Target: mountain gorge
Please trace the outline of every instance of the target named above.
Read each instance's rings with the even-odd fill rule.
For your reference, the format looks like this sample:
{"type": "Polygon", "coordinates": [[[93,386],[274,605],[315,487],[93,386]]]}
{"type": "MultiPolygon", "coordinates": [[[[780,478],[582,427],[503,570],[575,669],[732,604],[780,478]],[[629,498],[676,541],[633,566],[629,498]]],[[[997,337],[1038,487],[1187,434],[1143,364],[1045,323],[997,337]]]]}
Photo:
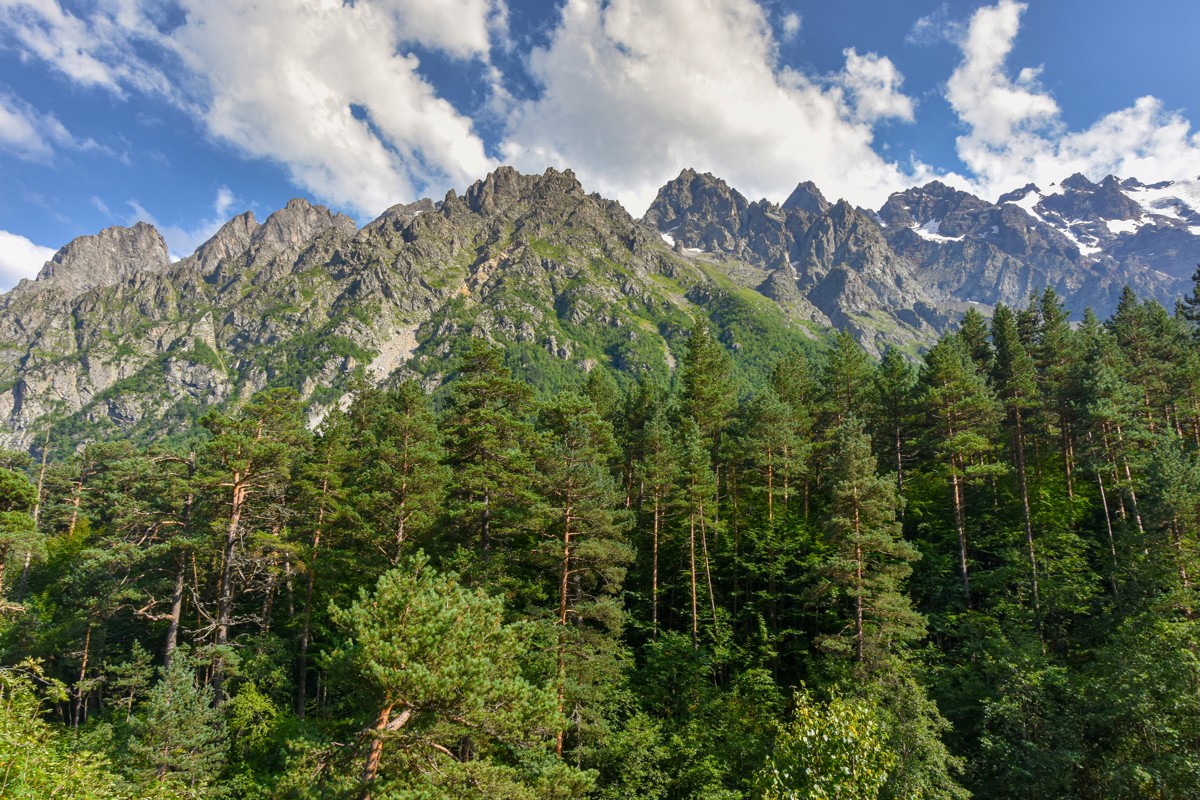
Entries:
{"type": "Polygon", "coordinates": [[[292,386],[308,400],[314,421],[356,382],[378,383],[417,376],[431,389],[442,382],[469,337],[484,336],[506,345],[510,365],[547,391],[601,362],[627,374],[671,371],[693,318],[706,317],[725,346],[741,353],[740,370],[766,369],[778,352],[818,338],[824,328],[846,329],[876,354],[891,344],[912,350],[928,344],[970,305],[1024,305],[1032,293],[1052,285],[1075,313],[1088,306],[1107,316],[1125,285],[1170,307],[1183,293],[1200,252],[1200,189],[1193,183],[1147,185],[1109,177],[1097,185],[1078,175],[1044,191],[1031,185],[991,203],[936,182],[893,195],[877,213],[826,199],[812,183],[802,183],[783,204],[750,200],[716,177],[688,170],[662,188],[642,220],[635,220],[618,203],[586,192],[570,171],[528,176],[503,167],[458,195],[394,207],[360,229],[350,218],[296,199],[260,223],[250,211],[232,219],[192,255],[173,263],[161,235],[145,222],[77,239],[60,250],[33,281],[24,281],[0,300],[0,417],[5,445],[27,448],[45,436],[76,442],[104,433],[154,439],[184,429],[204,406],[244,399],[265,386],[292,386]]]}

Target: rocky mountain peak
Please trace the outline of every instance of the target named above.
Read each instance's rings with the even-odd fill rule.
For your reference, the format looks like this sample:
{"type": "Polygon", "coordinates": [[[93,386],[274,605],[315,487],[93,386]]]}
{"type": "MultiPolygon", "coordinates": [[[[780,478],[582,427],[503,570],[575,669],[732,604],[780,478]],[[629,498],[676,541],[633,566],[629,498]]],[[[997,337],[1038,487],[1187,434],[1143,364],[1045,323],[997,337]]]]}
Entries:
{"type": "Polygon", "coordinates": [[[784,202],[782,206],[783,211],[799,210],[811,215],[819,215],[825,213],[830,208],[830,204],[815,184],[811,181],[804,181],[798,185],[784,202]]]}
{"type": "Polygon", "coordinates": [[[1067,220],[1095,219],[1102,220],[1129,220],[1141,218],[1142,208],[1124,192],[1118,180],[1110,175],[1099,184],[1093,183],[1081,174],[1076,173],[1059,184],[1063,192],[1044,196],[1039,205],[1067,220]]]}
{"type": "Polygon", "coordinates": [[[293,198],[284,208],[270,215],[265,222],[254,230],[250,238],[250,244],[256,253],[271,252],[302,244],[328,229],[336,229],[347,235],[353,235],[357,230],[357,226],[351,218],[319,205],[313,205],[301,198],[293,198]]]}
{"type": "Polygon", "coordinates": [[[59,250],[43,267],[36,279],[36,283],[55,286],[71,296],[79,295],[93,288],[116,284],[137,273],[155,273],[165,271],[171,264],[165,240],[153,226],[142,221],[130,227],[112,226],[95,235],[78,237],[59,250]]]}
{"type": "Polygon", "coordinates": [[[1078,172],[1061,181],[1060,185],[1064,190],[1077,191],[1093,191],[1098,187],[1085,176],[1078,172]]]}
{"type": "Polygon", "coordinates": [[[737,230],[749,205],[747,199],[721,179],[709,173],[699,173],[690,168],[682,170],[678,177],[662,187],[642,220],[662,230],[671,228],[686,217],[695,219],[703,218],[709,221],[721,221],[725,226],[737,230]]]}
{"type": "Polygon", "coordinates": [[[878,213],[879,218],[889,227],[908,227],[921,226],[925,234],[954,237],[962,235],[982,223],[982,219],[993,206],[977,197],[934,180],[921,187],[917,187],[892,195],[878,213]]]}
{"type": "Polygon", "coordinates": [[[1006,203],[1017,203],[1032,194],[1037,195],[1041,194],[1040,188],[1032,182],[1027,184],[1019,189],[1007,192],[1001,195],[996,201],[997,205],[1002,205],[1006,203]]]}
{"type": "Polygon", "coordinates": [[[581,185],[571,170],[560,171],[552,168],[547,169],[542,175],[523,175],[510,166],[505,165],[498,168],[483,179],[472,184],[466,191],[462,199],[470,211],[481,216],[490,216],[502,213],[515,205],[530,201],[553,201],[555,197],[565,195],[581,198],[585,196],[581,185]]]}
{"type": "Polygon", "coordinates": [[[228,221],[207,241],[198,248],[194,256],[204,272],[210,272],[222,261],[238,256],[246,252],[250,246],[254,234],[259,226],[252,211],[246,211],[228,221]]]}

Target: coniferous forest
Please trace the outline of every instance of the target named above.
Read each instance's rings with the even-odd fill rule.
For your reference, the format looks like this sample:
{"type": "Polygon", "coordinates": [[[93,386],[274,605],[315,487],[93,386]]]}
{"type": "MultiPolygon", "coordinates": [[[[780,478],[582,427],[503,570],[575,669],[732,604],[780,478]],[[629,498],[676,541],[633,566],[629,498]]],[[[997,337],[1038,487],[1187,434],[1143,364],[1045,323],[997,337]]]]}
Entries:
{"type": "Polygon", "coordinates": [[[698,321],[670,384],[592,369],[571,388],[544,394],[512,375],[503,350],[476,339],[432,395],[415,383],[359,390],[313,429],[295,392],[272,389],[227,412],[209,412],[186,437],[152,445],[97,440],[74,452],[4,453],[0,481],[0,796],[104,798],[887,798],[1198,798],[1200,787],[1200,288],[1172,312],[1127,290],[1112,318],[1071,323],[1052,289],[1017,310],[999,306],[990,320],[974,310],[916,360],[890,349],[877,362],[846,332],[812,348],[784,353],[758,384],[734,380],[737,356],[698,321]]]}

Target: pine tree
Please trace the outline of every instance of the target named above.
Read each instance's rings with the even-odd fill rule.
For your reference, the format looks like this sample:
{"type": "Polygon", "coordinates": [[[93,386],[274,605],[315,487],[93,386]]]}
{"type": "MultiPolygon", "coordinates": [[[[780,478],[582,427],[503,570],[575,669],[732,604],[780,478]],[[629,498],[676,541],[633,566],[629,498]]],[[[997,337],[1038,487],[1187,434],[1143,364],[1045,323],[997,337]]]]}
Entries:
{"type": "Polygon", "coordinates": [[[903,497],[907,467],[914,457],[912,437],[917,423],[917,375],[912,366],[896,348],[890,346],[884,353],[874,377],[874,426],[879,444],[877,449],[882,463],[895,472],[897,492],[903,497]]]}
{"type": "MultiPolygon", "coordinates": [[[[346,414],[335,408],[327,416],[313,442],[312,451],[298,464],[293,492],[300,516],[295,527],[307,538],[298,554],[304,577],[304,593],[296,665],[296,684],[295,707],[297,718],[305,718],[308,699],[308,657],[313,622],[314,600],[319,565],[331,531],[340,519],[350,515],[350,488],[347,483],[360,483],[347,476],[354,468],[361,466],[351,445],[352,425],[346,414]]],[[[378,468],[375,453],[366,458],[367,470],[378,468]]],[[[375,509],[374,504],[363,504],[370,512],[375,509]]]]}
{"type": "Polygon", "coordinates": [[[1020,500],[1030,578],[1031,596],[1035,613],[1040,619],[1041,613],[1038,560],[1034,534],[1027,463],[1028,441],[1031,435],[1031,421],[1039,406],[1035,366],[1019,336],[1015,316],[1005,305],[999,305],[994,314],[992,326],[992,340],[996,351],[993,370],[996,389],[1007,415],[1012,455],[1020,500]]]}
{"type": "Polygon", "coordinates": [[[732,369],[728,354],[712,336],[705,320],[698,319],[688,340],[688,350],[681,364],[681,413],[695,421],[702,435],[715,446],[736,403],[736,395],[732,379],[732,369]]]}
{"type": "MultiPolygon", "coordinates": [[[[616,450],[611,425],[600,417],[588,397],[566,392],[542,408],[539,421],[549,440],[539,455],[542,490],[548,511],[547,541],[551,543],[548,572],[555,577],[557,604],[556,688],[559,714],[563,714],[568,700],[574,704],[573,719],[586,712],[586,699],[578,695],[596,690],[580,672],[583,665],[595,666],[613,657],[615,640],[621,630],[624,615],[619,600],[627,567],[634,554],[623,537],[623,521],[616,511],[620,497],[607,465],[616,450]],[[568,697],[568,680],[577,690],[568,697]]],[[[556,751],[561,757],[564,744],[564,730],[557,731],[556,751]]]]}
{"type": "Polygon", "coordinates": [[[1192,275],[1193,287],[1192,292],[1183,299],[1181,305],[1181,316],[1192,324],[1194,335],[1200,339],[1200,264],[1192,275]]]}
{"type": "Polygon", "coordinates": [[[650,514],[650,597],[652,637],[657,640],[660,626],[660,561],[668,511],[680,466],[679,457],[666,410],[660,404],[656,404],[643,428],[640,444],[640,459],[633,467],[634,478],[640,487],[644,512],[650,514]]]}
{"type": "Polygon", "coordinates": [[[333,608],[333,618],[348,634],[341,655],[376,703],[371,726],[360,735],[367,748],[361,782],[365,800],[379,788],[414,789],[420,786],[471,786],[474,776],[502,782],[493,796],[521,796],[535,783],[550,779],[564,782],[554,797],[587,791],[587,776],[543,756],[561,726],[554,689],[533,684],[521,674],[527,643],[519,627],[504,624],[503,603],[479,591],[468,591],[451,575],[438,574],[419,551],[412,559],[384,574],[370,593],[364,590],[347,609],[333,608]],[[529,754],[511,764],[505,756],[513,748],[529,754]],[[396,740],[392,761],[384,761],[386,742],[396,740]],[[461,746],[468,738],[472,758],[460,758],[461,746]]]}
{"type": "Polygon", "coordinates": [[[914,611],[904,589],[904,582],[911,573],[911,564],[920,557],[917,549],[902,539],[897,514],[899,503],[893,484],[876,475],[876,462],[861,422],[851,415],[835,431],[832,438],[838,458],[830,467],[830,516],[826,526],[828,550],[821,572],[831,589],[850,602],[849,618],[837,633],[822,637],[818,643],[829,652],[850,656],[867,674],[876,670],[894,657],[896,650],[924,635],[924,619],[914,611]]]}
{"type": "Polygon", "coordinates": [[[849,416],[854,415],[862,419],[868,414],[872,400],[874,366],[869,356],[853,336],[843,329],[836,338],[834,346],[820,372],[819,384],[823,388],[820,403],[820,428],[828,434],[839,428],[849,416]]]}
{"type": "Polygon", "coordinates": [[[13,556],[24,558],[25,552],[35,552],[42,546],[36,531],[36,524],[30,512],[37,503],[37,492],[35,487],[25,475],[6,468],[0,468],[0,603],[5,602],[4,582],[6,567],[13,556]]]}
{"type": "Polygon", "coordinates": [[[969,553],[967,518],[966,487],[973,479],[998,473],[993,457],[993,436],[999,413],[997,401],[970,357],[966,344],[961,337],[952,336],[943,339],[926,354],[922,383],[923,390],[922,401],[928,416],[927,432],[930,448],[940,461],[940,470],[946,477],[950,487],[954,526],[957,538],[960,576],[964,598],[970,604],[969,553]]]}
{"type": "Polygon", "coordinates": [[[185,789],[188,797],[205,797],[224,765],[228,743],[222,714],[213,704],[214,694],[212,688],[199,686],[196,679],[197,664],[185,651],[177,654],[154,687],[133,723],[133,741],[129,744],[134,767],[148,779],[166,787],[185,789]]]}
{"type": "Polygon", "coordinates": [[[474,339],[450,388],[442,423],[451,475],[449,490],[449,511],[467,538],[473,538],[480,553],[489,553],[495,541],[508,542],[527,526],[536,504],[533,455],[536,450],[534,429],[530,422],[532,411],[532,392],[528,386],[513,379],[504,365],[502,351],[482,340],[474,339]]]}
{"type": "Polygon", "coordinates": [[[976,370],[985,375],[990,374],[994,354],[989,338],[988,324],[985,318],[977,309],[972,307],[965,312],[960,322],[959,328],[955,335],[962,343],[976,370]]]}
{"type": "Polygon", "coordinates": [[[374,542],[375,549],[387,553],[390,563],[396,563],[412,539],[423,546],[441,507],[450,475],[443,463],[446,453],[428,397],[415,381],[406,381],[388,392],[366,389],[351,410],[352,446],[362,459],[353,490],[354,505],[360,509],[361,522],[370,537],[383,537],[383,541],[374,542]]]}
{"type": "Polygon", "coordinates": [[[701,582],[703,578],[714,626],[716,622],[716,605],[708,547],[708,532],[713,529],[717,486],[716,478],[709,464],[707,438],[693,419],[689,417],[684,419],[678,431],[681,463],[679,500],[680,506],[678,517],[684,528],[684,537],[687,544],[687,571],[689,583],[691,633],[694,648],[699,646],[701,582]]]}
{"type": "Polygon", "coordinates": [[[201,422],[213,434],[202,453],[207,481],[213,488],[227,491],[228,504],[213,524],[221,531],[217,606],[213,621],[214,643],[218,649],[212,683],[218,700],[223,699],[222,688],[225,660],[221,650],[229,641],[234,621],[234,608],[241,572],[238,568],[239,555],[249,522],[272,529],[279,525],[277,514],[289,481],[294,460],[310,441],[298,395],[288,388],[259,393],[234,417],[211,411],[201,422]]]}

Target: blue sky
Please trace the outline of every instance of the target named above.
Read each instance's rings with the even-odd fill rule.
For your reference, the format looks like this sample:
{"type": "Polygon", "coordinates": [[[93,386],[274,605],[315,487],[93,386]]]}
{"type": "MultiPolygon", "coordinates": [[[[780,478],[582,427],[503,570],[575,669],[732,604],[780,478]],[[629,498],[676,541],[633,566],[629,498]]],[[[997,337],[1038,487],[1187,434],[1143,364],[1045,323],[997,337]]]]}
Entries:
{"type": "Polygon", "coordinates": [[[936,178],[990,198],[1031,181],[1046,185],[1080,170],[1096,180],[1109,173],[1155,180],[1200,176],[1200,84],[1199,5],[1192,0],[1028,0],[841,0],[169,0],[0,0],[0,289],[35,273],[51,252],[74,237],[142,219],[157,224],[175,256],[186,256],[227,218],[248,208],[261,218],[300,195],[367,221],[392,204],[461,189],[502,162],[526,171],[571,167],[587,188],[617,198],[639,216],[660,186],[686,166],[714,172],[750,196],[781,200],[801,180],[813,180],[830,196],[877,208],[890,192],[936,178]]]}

